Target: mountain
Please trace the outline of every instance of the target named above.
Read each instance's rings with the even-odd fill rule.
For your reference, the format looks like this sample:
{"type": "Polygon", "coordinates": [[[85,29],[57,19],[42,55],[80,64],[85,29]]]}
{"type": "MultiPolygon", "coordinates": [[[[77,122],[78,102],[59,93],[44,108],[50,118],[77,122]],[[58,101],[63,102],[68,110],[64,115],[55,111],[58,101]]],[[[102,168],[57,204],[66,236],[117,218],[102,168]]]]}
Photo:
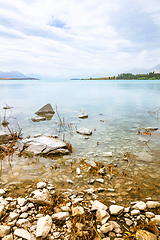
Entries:
{"type": "Polygon", "coordinates": [[[157,71],[160,72],[160,64],[157,65],[149,69],[142,69],[138,68],[132,69],[128,71],[124,72],[126,73],[139,74],[146,74],[150,72],[154,72],[152,71],[157,72],[157,71]]]}
{"type": "Polygon", "coordinates": [[[26,77],[23,73],[16,71],[6,72],[0,71],[0,77],[3,78],[26,78],[26,77]]]}

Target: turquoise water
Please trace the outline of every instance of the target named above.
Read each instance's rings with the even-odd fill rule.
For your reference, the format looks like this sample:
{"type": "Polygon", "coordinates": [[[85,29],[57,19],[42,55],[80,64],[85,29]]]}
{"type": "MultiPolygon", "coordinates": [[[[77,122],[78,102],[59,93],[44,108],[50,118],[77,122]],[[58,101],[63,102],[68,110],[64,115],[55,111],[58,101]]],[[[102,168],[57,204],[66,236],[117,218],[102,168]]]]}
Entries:
{"type": "MultiPolygon", "coordinates": [[[[57,135],[62,139],[64,138],[72,144],[74,150],[70,157],[87,158],[97,161],[106,162],[106,164],[117,164],[120,170],[126,169],[128,163],[124,162],[123,157],[126,153],[134,154],[138,156],[140,161],[131,163],[129,170],[131,174],[139,170],[146,174],[142,178],[142,182],[145,178],[148,185],[158,184],[158,180],[160,176],[159,166],[160,164],[160,129],[150,136],[138,135],[137,128],[154,127],[160,128],[160,118],[147,112],[160,105],[160,81],[144,81],[128,80],[122,81],[118,80],[112,81],[63,81],[59,82],[51,81],[9,81],[0,81],[0,114],[2,122],[4,114],[3,108],[6,104],[13,108],[7,110],[6,117],[10,124],[9,125],[14,131],[18,130],[18,124],[22,128],[23,136],[32,136],[39,133],[46,135],[57,135]],[[35,112],[49,102],[54,109],[57,105],[59,115],[65,122],[64,126],[66,130],[60,129],[59,119],[56,112],[51,120],[42,122],[32,122],[31,118],[35,112]],[[87,140],[85,136],[77,134],[75,129],[85,127],[91,129],[93,133],[87,140]],[[88,119],[79,119],[78,116],[83,112],[88,113],[88,119]],[[112,152],[113,158],[106,157],[106,152],[112,152]]],[[[25,170],[26,174],[32,174],[37,176],[42,172],[34,171],[35,168],[30,167],[27,173],[26,160],[20,158],[18,166],[15,162],[15,174],[13,166],[12,172],[17,176],[25,177],[21,173],[25,170]]],[[[10,178],[10,171],[5,171],[5,179],[10,178]]],[[[46,166],[50,167],[50,160],[45,159],[46,166]]]]}

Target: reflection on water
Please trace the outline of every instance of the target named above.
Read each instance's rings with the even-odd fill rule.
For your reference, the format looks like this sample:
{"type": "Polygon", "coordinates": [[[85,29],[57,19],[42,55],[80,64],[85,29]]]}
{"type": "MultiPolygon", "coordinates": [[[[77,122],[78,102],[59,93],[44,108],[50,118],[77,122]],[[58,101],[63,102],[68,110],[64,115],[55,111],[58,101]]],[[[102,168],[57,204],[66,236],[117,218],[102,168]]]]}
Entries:
{"type": "MultiPolygon", "coordinates": [[[[139,161],[132,163],[129,170],[132,174],[138,170],[141,170],[141,174],[140,179],[152,179],[147,184],[155,184],[160,175],[159,168],[160,160],[159,162],[160,133],[159,129],[150,136],[144,136],[138,135],[137,128],[148,127],[160,127],[159,119],[153,115],[148,113],[148,111],[158,106],[160,99],[160,81],[118,81],[78,81],[58,82],[36,81],[0,81],[0,112],[1,120],[4,113],[3,107],[5,103],[13,107],[12,112],[8,111],[7,117],[10,122],[10,127],[17,129],[16,120],[22,128],[24,136],[33,135],[39,133],[47,135],[59,135],[58,117],[55,113],[53,117],[50,121],[38,122],[32,122],[31,118],[37,110],[47,103],[51,103],[54,109],[57,103],[59,113],[62,119],[64,118],[66,125],[65,139],[71,143],[75,151],[70,156],[79,158],[84,157],[109,164],[117,164],[121,171],[126,168],[126,164],[122,159],[123,154],[127,152],[135,154],[139,154],[139,161]],[[83,136],[76,133],[76,128],[85,127],[91,129],[94,133],[87,139],[83,136]],[[83,112],[87,112],[89,117],[86,119],[79,119],[78,116],[83,112]],[[113,158],[107,158],[105,152],[113,152],[113,158]]],[[[39,174],[37,170],[43,166],[44,160],[39,163],[35,163],[30,167],[26,167],[25,159],[20,159],[18,166],[13,166],[14,171],[13,175],[21,175],[20,171],[22,172],[26,171],[30,176],[39,174]]],[[[45,164],[50,168],[51,161],[45,159],[45,164]]],[[[5,172],[5,179],[9,176],[5,172]]],[[[60,135],[61,139],[64,133],[64,131],[60,135]]]]}

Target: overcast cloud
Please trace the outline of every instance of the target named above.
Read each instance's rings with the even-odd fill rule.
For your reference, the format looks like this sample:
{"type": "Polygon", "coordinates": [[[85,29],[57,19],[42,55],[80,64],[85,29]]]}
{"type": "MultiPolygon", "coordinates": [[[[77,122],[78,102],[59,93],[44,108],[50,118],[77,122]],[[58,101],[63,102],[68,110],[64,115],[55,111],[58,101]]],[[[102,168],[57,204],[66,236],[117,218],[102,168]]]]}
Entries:
{"type": "Polygon", "coordinates": [[[133,68],[150,68],[160,63],[160,0],[44,0],[0,0],[0,71],[19,71],[25,74],[34,73],[64,78],[99,76],[106,76],[123,72],[133,68]]]}

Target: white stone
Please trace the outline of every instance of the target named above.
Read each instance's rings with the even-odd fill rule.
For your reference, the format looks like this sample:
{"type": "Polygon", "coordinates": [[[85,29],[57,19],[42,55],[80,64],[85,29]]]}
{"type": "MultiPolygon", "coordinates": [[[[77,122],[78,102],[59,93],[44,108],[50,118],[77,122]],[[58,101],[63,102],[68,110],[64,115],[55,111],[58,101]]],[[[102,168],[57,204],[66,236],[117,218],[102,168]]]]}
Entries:
{"type": "Polygon", "coordinates": [[[122,233],[122,231],[119,224],[117,222],[113,221],[109,221],[109,225],[112,225],[114,229],[114,232],[118,234],[122,233]]]}
{"type": "Polygon", "coordinates": [[[123,211],[124,209],[124,207],[122,206],[115,205],[111,205],[109,208],[111,214],[113,215],[117,215],[123,211]]]}
{"type": "Polygon", "coordinates": [[[0,207],[0,218],[5,214],[6,210],[5,211],[5,206],[3,205],[1,206],[0,207]]]}
{"type": "Polygon", "coordinates": [[[107,233],[112,231],[113,230],[113,226],[111,225],[107,226],[102,226],[100,229],[101,232],[103,233],[107,233]]]}
{"type": "Polygon", "coordinates": [[[84,212],[84,208],[80,206],[76,206],[78,207],[73,207],[72,209],[72,213],[73,217],[75,215],[82,215],[84,212]]]}
{"type": "Polygon", "coordinates": [[[96,200],[94,202],[93,200],[92,206],[92,210],[99,210],[97,209],[103,210],[107,210],[107,206],[100,202],[101,201],[96,200]]]}
{"type": "Polygon", "coordinates": [[[81,128],[76,131],[76,132],[83,135],[92,135],[92,131],[89,129],[85,128],[81,128]]]}
{"type": "Polygon", "coordinates": [[[127,218],[125,218],[126,225],[131,226],[133,224],[132,220],[131,220],[127,218]]]}
{"type": "Polygon", "coordinates": [[[0,225],[0,238],[2,238],[9,234],[10,232],[10,227],[5,225],[0,225]]]}
{"type": "Polygon", "coordinates": [[[21,211],[22,213],[27,211],[28,210],[28,206],[27,205],[23,207],[21,207],[21,211]]]}
{"type": "Polygon", "coordinates": [[[104,179],[100,178],[95,180],[95,181],[99,182],[100,183],[104,183],[104,179]]]}
{"type": "Polygon", "coordinates": [[[77,167],[76,172],[79,176],[81,173],[81,172],[80,168],[78,168],[77,167]]]}
{"type": "Polygon", "coordinates": [[[18,219],[19,216],[20,215],[14,212],[10,212],[8,221],[10,221],[10,222],[18,219]]]}
{"type": "Polygon", "coordinates": [[[4,189],[0,189],[0,196],[3,196],[5,194],[5,190],[4,189]]]}
{"type": "Polygon", "coordinates": [[[111,152],[104,152],[103,155],[105,157],[112,157],[113,155],[113,153],[111,152]]]}
{"type": "Polygon", "coordinates": [[[41,201],[41,202],[45,201],[43,202],[48,201],[50,200],[50,198],[49,191],[46,189],[40,190],[38,189],[32,192],[33,198],[41,201]]]}
{"type": "Polygon", "coordinates": [[[109,213],[107,211],[99,209],[99,211],[98,209],[96,213],[97,221],[101,222],[102,226],[103,225],[107,222],[110,217],[109,213]]]}
{"type": "Polygon", "coordinates": [[[157,236],[148,231],[144,230],[138,230],[136,233],[136,240],[157,240],[157,236]]]}
{"type": "Polygon", "coordinates": [[[69,218],[69,212],[58,212],[60,213],[56,213],[52,215],[52,219],[63,220],[65,220],[68,216],[69,218]]]}
{"type": "Polygon", "coordinates": [[[140,211],[135,209],[136,210],[132,210],[131,212],[131,216],[132,216],[140,214],[140,211]]]}
{"type": "Polygon", "coordinates": [[[146,208],[146,203],[145,203],[142,201],[141,201],[137,203],[133,206],[134,209],[141,210],[145,210],[146,208]]]}
{"type": "Polygon", "coordinates": [[[16,223],[17,226],[21,228],[25,228],[24,227],[29,225],[30,224],[28,220],[26,219],[19,219],[16,223]]]}
{"type": "Polygon", "coordinates": [[[37,184],[37,188],[40,189],[46,188],[47,184],[44,182],[38,182],[37,184]]]}
{"type": "Polygon", "coordinates": [[[20,219],[24,219],[28,217],[28,213],[26,212],[22,213],[19,217],[20,219]]]}
{"type": "Polygon", "coordinates": [[[156,225],[160,226],[160,215],[155,215],[155,217],[151,219],[156,225]]]}
{"type": "Polygon", "coordinates": [[[1,240],[13,240],[13,234],[11,234],[6,236],[1,240]]]}
{"type": "Polygon", "coordinates": [[[39,237],[43,238],[42,239],[47,237],[47,236],[51,229],[52,223],[52,218],[48,215],[47,215],[44,217],[39,218],[38,222],[37,223],[36,237],[38,238],[39,237]]]}
{"type": "Polygon", "coordinates": [[[29,240],[33,239],[32,238],[31,234],[26,230],[22,228],[18,228],[14,231],[14,235],[15,235],[22,238],[29,240]]]}
{"type": "Polygon", "coordinates": [[[148,208],[153,208],[160,207],[160,203],[155,201],[147,201],[146,205],[147,205],[148,208]]]}
{"type": "Polygon", "coordinates": [[[145,213],[146,217],[151,218],[155,217],[155,214],[151,212],[147,212],[145,213]]]}
{"type": "Polygon", "coordinates": [[[18,205],[22,206],[21,207],[25,205],[27,203],[27,199],[26,198],[22,198],[20,197],[16,200],[18,201],[18,205]]]}
{"type": "Polygon", "coordinates": [[[90,194],[92,194],[96,191],[92,188],[88,189],[83,190],[83,192],[90,194]]]}

